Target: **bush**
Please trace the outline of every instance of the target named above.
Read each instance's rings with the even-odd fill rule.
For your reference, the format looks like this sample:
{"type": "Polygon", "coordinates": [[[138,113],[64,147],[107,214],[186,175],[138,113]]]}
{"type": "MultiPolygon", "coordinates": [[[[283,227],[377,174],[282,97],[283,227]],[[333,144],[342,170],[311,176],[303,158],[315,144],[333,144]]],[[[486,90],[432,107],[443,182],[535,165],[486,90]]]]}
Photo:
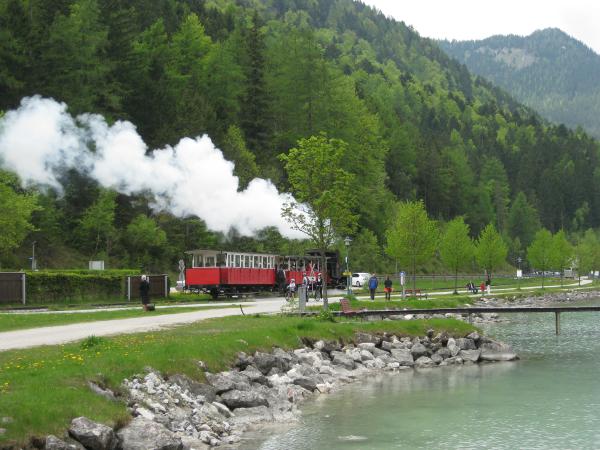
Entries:
{"type": "Polygon", "coordinates": [[[104,271],[92,271],[74,270],[72,271],[39,271],[27,273],[27,299],[28,303],[42,304],[47,303],[92,301],[110,298],[123,299],[126,294],[126,275],[134,275],[133,271],[118,270],[104,271]]]}

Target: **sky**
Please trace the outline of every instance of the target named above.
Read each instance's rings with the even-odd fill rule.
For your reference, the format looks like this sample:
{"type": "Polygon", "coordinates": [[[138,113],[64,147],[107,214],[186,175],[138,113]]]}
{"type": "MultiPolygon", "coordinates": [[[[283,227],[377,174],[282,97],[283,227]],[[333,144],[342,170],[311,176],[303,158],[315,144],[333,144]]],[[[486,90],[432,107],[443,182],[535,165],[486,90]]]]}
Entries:
{"type": "Polygon", "coordinates": [[[415,0],[361,0],[367,4],[375,7],[385,14],[412,26],[421,36],[439,39],[476,40],[499,34],[530,35],[534,30],[552,27],[560,29],[591,47],[596,53],[600,54],[600,0],[415,0]]]}

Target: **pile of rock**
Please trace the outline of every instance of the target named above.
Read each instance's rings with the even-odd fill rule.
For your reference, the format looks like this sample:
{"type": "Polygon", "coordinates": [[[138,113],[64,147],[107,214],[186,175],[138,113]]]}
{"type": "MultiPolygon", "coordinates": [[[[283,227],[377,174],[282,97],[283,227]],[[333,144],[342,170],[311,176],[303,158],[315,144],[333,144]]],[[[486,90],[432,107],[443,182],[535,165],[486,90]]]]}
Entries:
{"type": "MultiPolygon", "coordinates": [[[[405,313],[390,315],[388,320],[420,320],[441,319],[450,318],[464,321],[472,323],[495,323],[503,321],[497,313],[482,313],[462,314],[456,313],[434,314],[412,314],[408,312],[405,313]]],[[[373,316],[369,316],[371,320],[380,320],[385,318],[383,317],[373,316]]]]}
{"type": "Polygon", "coordinates": [[[477,306],[488,306],[492,307],[509,306],[543,306],[560,303],[569,303],[598,298],[598,291],[592,290],[570,290],[572,291],[562,292],[547,293],[543,295],[531,296],[524,294],[498,298],[494,297],[484,298],[477,302],[477,306]]]}
{"type": "Polygon", "coordinates": [[[473,333],[463,338],[454,339],[446,334],[430,332],[423,338],[398,337],[391,335],[376,336],[362,333],[357,334],[353,343],[345,344],[335,341],[320,341],[308,343],[304,348],[288,351],[277,348],[271,353],[257,352],[253,355],[239,354],[235,367],[228,371],[214,374],[206,373],[207,383],[199,383],[179,374],[166,379],[154,372],[123,382],[129,394],[129,407],[134,418],[131,423],[115,433],[111,428],[91,422],[85,418],[78,418],[73,421],[68,433],[77,443],[68,444],[53,436],[47,438],[46,449],[58,450],[84,448],[98,450],[147,450],[156,449],[167,450],[198,449],[239,442],[243,432],[249,425],[264,422],[283,422],[293,420],[298,414],[297,404],[303,400],[321,393],[326,393],[375,371],[385,370],[394,371],[476,363],[517,359],[517,355],[507,345],[473,333]]]}

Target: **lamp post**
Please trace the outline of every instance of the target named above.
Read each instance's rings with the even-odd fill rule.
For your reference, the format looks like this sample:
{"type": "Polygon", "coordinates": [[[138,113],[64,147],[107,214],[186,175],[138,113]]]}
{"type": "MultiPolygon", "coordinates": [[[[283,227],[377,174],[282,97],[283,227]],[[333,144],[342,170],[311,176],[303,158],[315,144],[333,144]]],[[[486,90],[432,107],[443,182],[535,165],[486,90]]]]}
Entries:
{"type": "Polygon", "coordinates": [[[351,295],[352,294],[350,282],[351,278],[349,270],[349,247],[352,240],[350,237],[346,236],[344,240],[345,245],[346,249],[346,279],[347,291],[347,295],[351,295]]]}
{"type": "Polygon", "coordinates": [[[517,257],[518,269],[517,277],[518,281],[518,290],[520,290],[520,281],[522,277],[521,264],[522,260],[521,256],[517,257]]]}
{"type": "Polygon", "coordinates": [[[36,241],[33,241],[32,246],[32,250],[31,267],[32,271],[34,271],[36,270],[36,266],[35,253],[35,249],[36,241]]]}

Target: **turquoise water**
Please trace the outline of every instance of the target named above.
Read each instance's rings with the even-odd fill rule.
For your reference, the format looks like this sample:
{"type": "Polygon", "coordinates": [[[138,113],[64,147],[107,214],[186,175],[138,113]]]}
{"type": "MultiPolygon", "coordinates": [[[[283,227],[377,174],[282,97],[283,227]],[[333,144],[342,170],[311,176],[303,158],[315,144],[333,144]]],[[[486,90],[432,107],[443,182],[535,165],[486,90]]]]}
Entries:
{"type": "Polygon", "coordinates": [[[320,397],[306,406],[301,421],[251,444],[249,448],[266,450],[295,449],[542,449],[587,449],[600,448],[600,313],[562,313],[561,318],[562,335],[554,335],[554,314],[510,315],[511,322],[486,326],[485,332],[513,345],[521,357],[520,361],[453,368],[449,367],[380,375],[366,381],[349,385],[334,394],[320,397]]]}

